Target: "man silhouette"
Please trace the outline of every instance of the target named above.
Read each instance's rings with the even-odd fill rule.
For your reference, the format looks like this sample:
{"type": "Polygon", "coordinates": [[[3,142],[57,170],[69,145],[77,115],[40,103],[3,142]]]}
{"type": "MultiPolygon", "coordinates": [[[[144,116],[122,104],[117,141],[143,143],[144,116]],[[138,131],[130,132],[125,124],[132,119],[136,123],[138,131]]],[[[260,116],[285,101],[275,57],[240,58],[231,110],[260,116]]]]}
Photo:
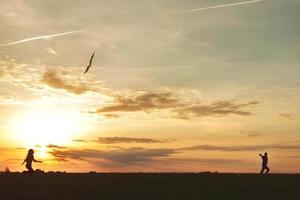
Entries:
{"type": "Polygon", "coordinates": [[[260,154],[259,155],[262,159],[262,168],[260,172],[260,174],[263,174],[266,169],[266,172],[264,173],[268,174],[270,170],[268,166],[267,167],[268,161],[268,156],[266,155],[268,155],[266,151],[264,155],[260,154]]]}

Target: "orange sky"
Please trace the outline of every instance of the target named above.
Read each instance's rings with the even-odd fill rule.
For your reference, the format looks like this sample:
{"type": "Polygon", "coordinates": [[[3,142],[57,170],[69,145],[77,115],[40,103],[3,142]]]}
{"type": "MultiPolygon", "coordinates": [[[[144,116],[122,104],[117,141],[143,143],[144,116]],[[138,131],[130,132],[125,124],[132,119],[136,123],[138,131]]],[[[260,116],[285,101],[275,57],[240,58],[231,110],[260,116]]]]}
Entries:
{"type": "Polygon", "coordinates": [[[44,162],[33,166],[48,171],[68,171],[72,172],[103,171],[136,172],[147,171],[170,172],[210,171],[229,172],[258,172],[262,163],[258,154],[268,151],[269,155],[271,172],[300,173],[300,139],[299,130],[300,74],[298,57],[299,39],[298,9],[300,4],[294,0],[282,1],[266,1],[243,4],[229,0],[215,6],[208,0],[187,2],[168,0],[162,2],[126,1],[93,1],[88,5],[80,0],[71,5],[66,1],[35,1],[5,0],[0,2],[0,111],[0,169],[25,170],[21,164],[29,148],[35,149],[35,157],[44,162]],[[82,74],[93,51],[96,51],[93,64],[87,75],[82,74]],[[223,3],[234,4],[223,7],[223,3]]]}

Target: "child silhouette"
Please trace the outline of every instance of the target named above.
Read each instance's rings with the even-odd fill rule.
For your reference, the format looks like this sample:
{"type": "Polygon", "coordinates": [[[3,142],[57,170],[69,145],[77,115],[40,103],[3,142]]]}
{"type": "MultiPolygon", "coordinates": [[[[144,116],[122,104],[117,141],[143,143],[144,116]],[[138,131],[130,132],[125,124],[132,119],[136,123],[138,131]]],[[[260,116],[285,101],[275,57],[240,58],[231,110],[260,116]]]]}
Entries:
{"type": "Polygon", "coordinates": [[[37,162],[42,163],[42,161],[35,160],[34,155],[34,151],[33,149],[29,149],[27,155],[22,164],[22,166],[25,162],[26,163],[26,167],[29,173],[32,174],[34,173],[34,171],[32,167],[32,162],[37,162]]]}

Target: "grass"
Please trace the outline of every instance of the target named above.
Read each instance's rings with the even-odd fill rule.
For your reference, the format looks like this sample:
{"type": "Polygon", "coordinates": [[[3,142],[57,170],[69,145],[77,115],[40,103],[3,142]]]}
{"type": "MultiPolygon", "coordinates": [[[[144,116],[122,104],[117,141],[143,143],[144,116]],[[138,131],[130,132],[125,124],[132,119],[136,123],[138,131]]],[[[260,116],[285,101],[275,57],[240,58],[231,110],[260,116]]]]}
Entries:
{"type": "Polygon", "coordinates": [[[241,200],[245,199],[254,200],[286,200],[300,200],[300,175],[275,175],[263,176],[252,174],[199,174],[185,173],[181,174],[171,173],[142,173],[124,174],[120,173],[94,174],[57,174],[36,174],[32,176],[24,174],[0,174],[0,200],[7,200],[37,199],[42,200],[95,200],[107,200],[111,199],[124,200],[192,200],[196,199],[203,200],[217,199],[222,200],[241,200]]]}

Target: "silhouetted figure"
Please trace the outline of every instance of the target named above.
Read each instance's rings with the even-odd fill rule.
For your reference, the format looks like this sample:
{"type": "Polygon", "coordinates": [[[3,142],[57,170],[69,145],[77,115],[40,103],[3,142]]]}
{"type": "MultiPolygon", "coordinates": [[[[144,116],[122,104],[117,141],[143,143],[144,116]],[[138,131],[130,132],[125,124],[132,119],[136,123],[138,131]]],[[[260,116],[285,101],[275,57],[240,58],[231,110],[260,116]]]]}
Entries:
{"type": "Polygon", "coordinates": [[[268,166],[267,167],[268,161],[268,156],[266,155],[268,155],[266,151],[264,155],[260,154],[259,155],[262,159],[262,168],[260,172],[260,174],[263,174],[266,169],[266,172],[264,173],[268,174],[270,170],[268,166]]]}
{"type": "Polygon", "coordinates": [[[37,162],[42,163],[42,161],[35,160],[34,155],[34,151],[33,149],[29,149],[26,157],[22,164],[22,166],[25,162],[26,163],[26,167],[29,173],[32,174],[34,173],[34,171],[32,167],[32,162],[37,162]]]}

